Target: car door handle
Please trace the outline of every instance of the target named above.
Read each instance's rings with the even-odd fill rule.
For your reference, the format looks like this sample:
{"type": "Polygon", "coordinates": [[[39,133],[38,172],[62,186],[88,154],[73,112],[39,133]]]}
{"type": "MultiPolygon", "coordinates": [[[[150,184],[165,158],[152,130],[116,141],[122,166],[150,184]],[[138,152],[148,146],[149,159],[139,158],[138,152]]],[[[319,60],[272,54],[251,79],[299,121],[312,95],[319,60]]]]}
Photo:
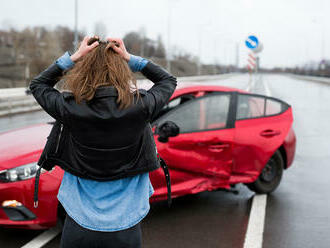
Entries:
{"type": "Polygon", "coordinates": [[[229,144],[212,144],[214,145],[209,145],[208,148],[210,151],[215,152],[220,152],[227,148],[231,147],[230,146],[229,144]]]}
{"type": "Polygon", "coordinates": [[[272,137],[278,135],[279,135],[282,133],[280,132],[281,131],[268,129],[263,131],[259,134],[262,136],[265,137],[272,137]]]}

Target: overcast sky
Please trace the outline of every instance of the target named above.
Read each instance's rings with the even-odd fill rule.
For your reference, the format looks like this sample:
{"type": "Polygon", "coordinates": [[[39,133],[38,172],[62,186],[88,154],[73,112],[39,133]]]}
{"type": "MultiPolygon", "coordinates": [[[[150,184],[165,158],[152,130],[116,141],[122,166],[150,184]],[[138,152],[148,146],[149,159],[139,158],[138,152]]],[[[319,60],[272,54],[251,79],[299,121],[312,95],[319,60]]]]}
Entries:
{"type": "MultiPolygon", "coordinates": [[[[107,27],[108,36],[121,36],[130,31],[137,31],[144,27],[147,36],[156,39],[158,35],[161,35],[166,46],[170,45],[172,49],[182,49],[195,55],[200,54],[204,62],[235,63],[235,44],[239,43],[239,52],[240,66],[245,66],[247,59],[248,50],[245,46],[244,41],[248,35],[255,34],[264,45],[264,49],[260,55],[262,65],[266,67],[283,66],[292,66],[313,60],[318,62],[323,56],[323,51],[325,59],[330,59],[330,1],[326,0],[118,0],[78,0],[78,28],[90,34],[94,34],[94,26],[96,22],[103,22],[107,27]],[[322,50],[322,40],[325,44],[322,50]]],[[[8,1],[2,1],[0,11],[0,28],[7,28],[11,26],[18,28],[22,28],[27,26],[44,25],[51,27],[58,25],[64,25],[74,28],[74,0],[58,0],[54,1],[46,0],[12,0],[8,1]]]]}

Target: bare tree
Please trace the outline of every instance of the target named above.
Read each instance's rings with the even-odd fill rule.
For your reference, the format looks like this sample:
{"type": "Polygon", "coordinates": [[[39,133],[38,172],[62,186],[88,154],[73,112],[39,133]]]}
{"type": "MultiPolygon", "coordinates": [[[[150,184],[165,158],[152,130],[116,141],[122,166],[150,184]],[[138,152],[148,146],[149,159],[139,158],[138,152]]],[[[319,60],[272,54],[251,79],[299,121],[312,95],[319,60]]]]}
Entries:
{"type": "Polygon", "coordinates": [[[161,35],[158,35],[157,40],[157,45],[154,56],[160,58],[165,58],[166,53],[164,45],[162,39],[161,35]]]}
{"type": "Polygon", "coordinates": [[[130,32],[124,36],[123,40],[128,51],[133,54],[141,54],[141,49],[140,51],[141,45],[141,38],[139,34],[140,33],[134,32],[130,32]]]}
{"type": "MultiPolygon", "coordinates": [[[[58,39],[59,40],[62,51],[73,51],[74,49],[74,43],[73,45],[74,39],[74,31],[64,26],[57,26],[54,31],[55,32],[58,39]]],[[[84,32],[78,32],[78,40],[82,40],[84,36],[84,32]]]]}

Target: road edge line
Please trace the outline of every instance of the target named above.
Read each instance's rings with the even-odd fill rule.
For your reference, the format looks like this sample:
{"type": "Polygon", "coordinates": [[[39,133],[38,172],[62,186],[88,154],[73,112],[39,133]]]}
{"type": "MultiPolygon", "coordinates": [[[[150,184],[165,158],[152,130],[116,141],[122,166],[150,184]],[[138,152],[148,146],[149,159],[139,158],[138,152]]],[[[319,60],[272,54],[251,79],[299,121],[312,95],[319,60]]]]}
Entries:
{"type": "Polygon", "coordinates": [[[20,248],[40,248],[42,247],[56,237],[62,231],[59,225],[45,231],[37,236],[27,243],[20,248]]]}
{"type": "Polygon", "coordinates": [[[263,240],[263,236],[265,221],[266,211],[267,197],[266,193],[261,195],[255,195],[253,198],[248,225],[246,235],[245,234],[244,248],[262,248],[263,240]]]}

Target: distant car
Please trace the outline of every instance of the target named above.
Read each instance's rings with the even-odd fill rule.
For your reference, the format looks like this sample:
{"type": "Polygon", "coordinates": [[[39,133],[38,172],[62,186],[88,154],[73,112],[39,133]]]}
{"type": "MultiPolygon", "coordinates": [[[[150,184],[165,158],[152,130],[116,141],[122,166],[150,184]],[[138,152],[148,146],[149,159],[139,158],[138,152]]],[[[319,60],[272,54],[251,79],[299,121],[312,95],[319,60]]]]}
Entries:
{"type": "MultiPolygon", "coordinates": [[[[219,189],[228,189],[235,184],[244,183],[252,190],[258,193],[269,193],[275,190],[281,181],[283,170],[288,168],[293,162],[295,151],[296,140],[292,125],[293,121],[292,108],[286,103],[278,99],[261,95],[251,94],[238,89],[216,86],[196,85],[177,89],[167,104],[152,124],[158,152],[168,165],[170,169],[172,188],[172,197],[219,189]],[[170,129],[174,126],[180,130],[178,135],[170,129]]],[[[5,226],[34,229],[40,229],[52,227],[56,224],[58,215],[62,213],[61,208],[56,197],[63,173],[62,169],[58,167],[49,172],[44,171],[40,178],[39,208],[33,208],[34,177],[37,169],[36,163],[41,153],[51,128],[51,124],[40,124],[0,134],[0,202],[3,206],[0,210],[0,225],[5,226]]],[[[150,202],[167,200],[167,189],[163,170],[159,169],[150,173],[150,177],[155,190],[150,202]]]]}

